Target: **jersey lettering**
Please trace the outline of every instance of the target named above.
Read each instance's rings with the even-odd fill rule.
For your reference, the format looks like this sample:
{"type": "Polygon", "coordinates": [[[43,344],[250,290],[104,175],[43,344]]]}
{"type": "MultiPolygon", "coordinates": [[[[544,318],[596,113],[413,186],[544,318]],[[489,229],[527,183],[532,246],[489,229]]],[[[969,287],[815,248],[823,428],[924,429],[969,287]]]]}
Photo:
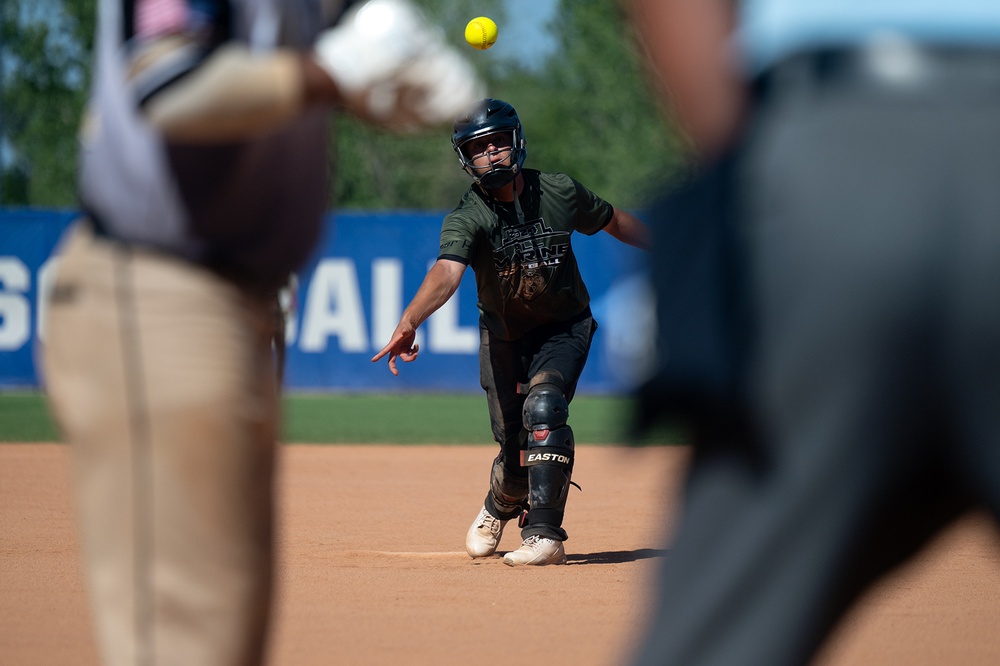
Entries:
{"type": "Polygon", "coordinates": [[[562,262],[570,250],[569,231],[556,231],[546,225],[542,217],[520,225],[504,227],[502,244],[494,250],[494,264],[505,298],[530,302],[548,289],[554,271],[562,262]]]}

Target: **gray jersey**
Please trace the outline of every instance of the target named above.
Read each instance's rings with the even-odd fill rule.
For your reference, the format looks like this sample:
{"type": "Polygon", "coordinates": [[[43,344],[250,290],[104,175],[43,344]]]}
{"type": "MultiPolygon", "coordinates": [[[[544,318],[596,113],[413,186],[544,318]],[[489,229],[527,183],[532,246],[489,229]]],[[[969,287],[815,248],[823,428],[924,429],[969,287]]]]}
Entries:
{"type": "MultiPolygon", "coordinates": [[[[173,145],[166,142],[139,115],[136,90],[126,77],[133,2],[102,0],[96,52],[95,82],[82,137],[79,182],[81,202],[105,233],[126,243],[148,246],[195,261],[241,282],[270,285],[280,283],[305,260],[321,229],[329,176],[326,156],[328,113],[322,109],[311,112],[272,135],[250,141],[215,146],[173,145]]],[[[314,0],[238,0],[216,3],[227,38],[260,51],[285,46],[308,48],[324,25],[319,3],[314,0]]]]}

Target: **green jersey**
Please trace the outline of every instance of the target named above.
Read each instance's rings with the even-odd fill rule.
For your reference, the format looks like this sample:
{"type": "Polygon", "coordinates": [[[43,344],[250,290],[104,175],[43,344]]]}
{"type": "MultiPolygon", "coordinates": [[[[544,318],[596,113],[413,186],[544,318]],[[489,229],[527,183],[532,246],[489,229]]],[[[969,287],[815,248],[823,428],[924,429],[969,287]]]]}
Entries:
{"type": "Polygon", "coordinates": [[[595,234],[610,222],[613,214],[612,206],[567,175],[545,173],[528,169],[523,171],[524,187],[519,196],[524,222],[519,222],[513,202],[500,202],[483,194],[478,187],[470,188],[457,207],[445,217],[441,230],[439,259],[459,261],[473,268],[477,282],[478,306],[483,322],[492,333],[505,340],[514,340],[541,325],[567,320],[587,309],[590,299],[571,246],[571,235],[575,230],[588,235],[595,234]]]}

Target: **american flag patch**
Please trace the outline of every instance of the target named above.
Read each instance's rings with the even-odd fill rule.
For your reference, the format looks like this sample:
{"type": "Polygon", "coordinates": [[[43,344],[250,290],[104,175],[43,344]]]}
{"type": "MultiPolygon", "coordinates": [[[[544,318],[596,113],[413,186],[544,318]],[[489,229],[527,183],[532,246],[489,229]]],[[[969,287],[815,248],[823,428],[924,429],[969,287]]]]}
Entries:
{"type": "Polygon", "coordinates": [[[187,26],[190,14],[190,8],[186,0],[139,0],[136,4],[135,25],[136,35],[144,39],[152,38],[168,34],[182,33],[187,26]]]}

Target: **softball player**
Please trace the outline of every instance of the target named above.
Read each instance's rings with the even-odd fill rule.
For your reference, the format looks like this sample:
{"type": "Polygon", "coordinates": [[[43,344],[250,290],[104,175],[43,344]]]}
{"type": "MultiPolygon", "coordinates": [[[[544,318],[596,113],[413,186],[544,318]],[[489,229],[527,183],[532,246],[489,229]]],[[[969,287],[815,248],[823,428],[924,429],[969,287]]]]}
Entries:
{"type": "Polygon", "coordinates": [[[319,235],[327,199],[328,113],[335,103],[386,127],[407,130],[449,121],[462,106],[480,97],[474,72],[404,0],[371,0],[341,13],[337,2],[251,0],[101,0],[99,8],[95,86],[83,128],[79,190],[86,217],[73,226],[61,248],[57,281],[51,295],[43,366],[52,406],[71,450],[87,582],[103,663],[212,666],[261,662],[271,597],[273,557],[273,480],[279,418],[272,342],[275,332],[275,293],[306,258],[319,235]],[[381,17],[385,33],[369,31],[364,18],[368,10],[381,17]]]}
{"type": "Polygon", "coordinates": [[[646,246],[647,230],[637,218],[611,205],[568,176],[525,169],[526,143],[518,114],[508,102],[486,98],[461,114],[455,122],[452,142],[462,165],[475,182],[456,208],[445,217],[441,230],[439,255],[387,344],[371,361],[387,356],[390,371],[397,376],[396,358],[413,362],[419,353],[414,341],[417,328],[455,293],[468,266],[473,267],[479,298],[481,344],[479,353],[481,382],[486,393],[493,435],[501,449],[493,462],[486,502],[467,533],[466,549],[473,558],[493,556],[507,521],[520,517],[522,546],[504,556],[504,563],[513,566],[565,563],[563,520],[575,454],[568,407],[573,397],[597,327],[570,242],[573,232],[591,235],[603,230],[623,242],[640,247],[646,246]]]}

